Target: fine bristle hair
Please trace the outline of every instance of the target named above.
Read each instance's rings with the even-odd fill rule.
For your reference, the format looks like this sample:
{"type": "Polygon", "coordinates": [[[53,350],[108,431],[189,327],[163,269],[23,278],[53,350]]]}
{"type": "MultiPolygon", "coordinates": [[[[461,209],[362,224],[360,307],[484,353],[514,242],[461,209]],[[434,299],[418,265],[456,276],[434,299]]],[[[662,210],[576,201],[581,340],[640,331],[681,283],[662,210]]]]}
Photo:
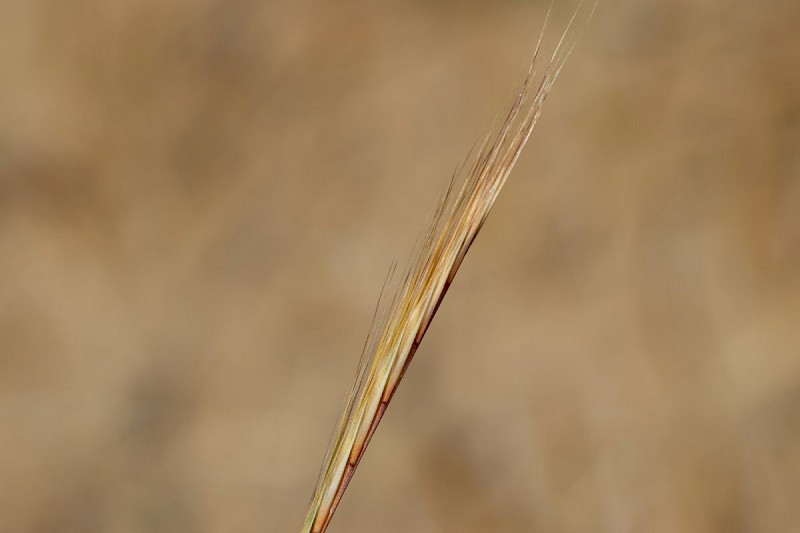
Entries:
{"type": "MultiPolygon", "coordinates": [[[[428,225],[418,241],[405,270],[393,265],[381,294],[352,388],[347,397],[327,451],[301,533],[324,533],[386,409],[466,254],[481,228],[539,118],[543,104],[577,40],[580,30],[575,23],[583,8],[582,2],[574,13],[550,56],[543,60],[542,43],[550,16],[549,9],[526,76],[513,102],[500,121],[496,121],[479,148],[474,149],[449,181],[428,225]]],[[[597,4],[593,4],[585,20],[589,20],[597,4]]]]}

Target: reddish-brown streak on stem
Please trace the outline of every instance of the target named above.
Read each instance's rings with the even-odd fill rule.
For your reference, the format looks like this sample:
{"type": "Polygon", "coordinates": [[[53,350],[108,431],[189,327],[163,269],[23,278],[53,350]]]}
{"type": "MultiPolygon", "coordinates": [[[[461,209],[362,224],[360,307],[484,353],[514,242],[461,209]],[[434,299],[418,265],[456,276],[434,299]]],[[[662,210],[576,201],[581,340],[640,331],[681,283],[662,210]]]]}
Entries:
{"type": "Polygon", "coordinates": [[[364,442],[358,451],[355,461],[348,462],[341,482],[334,497],[330,510],[321,531],[324,531],[332,517],[358,466],[370,441],[388,406],[388,402],[380,402],[375,416],[371,424],[364,442]]]}
{"type": "MultiPolygon", "coordinates": [[[[417,350],[422,339],[430,323],[438,310],[440,304],[451,284],[452,280],[452,274],[446,281],[442,291],[435,305],[430,318],[413,343],[411,347],[395,386],[391,391],[388,399],[379,403],[375,416],[372,421],[365,440],[363,444],[357,452],[355,461],[348,462],[341,482],[334,497],[331,507],[320,531],[324,531],[331,519],[336,509],[354,474],[356,469],[380,422],[396,390],[417,350]]],[[[457,270],[458,266],[454,268],[457,270]]]]}
{"type": "Polygon", "coordinates": [[[332,504],[320,531],[324,531],[327,527],[348,485],[354,474],[357,463],[356,461],[356,465],[352,465],[348,464],[345,469],[342,479],[332,502],[332,504]]]}
{"type": "Polygon", "coordinates": [[[390,392],[389,396],[386,402],[390,402],[409,366],[425,334],[437,311],[452,282],[452,276],[445,283],[428,321],[421,330],[413,344],[405,361],[394,387],[390,392]]]}

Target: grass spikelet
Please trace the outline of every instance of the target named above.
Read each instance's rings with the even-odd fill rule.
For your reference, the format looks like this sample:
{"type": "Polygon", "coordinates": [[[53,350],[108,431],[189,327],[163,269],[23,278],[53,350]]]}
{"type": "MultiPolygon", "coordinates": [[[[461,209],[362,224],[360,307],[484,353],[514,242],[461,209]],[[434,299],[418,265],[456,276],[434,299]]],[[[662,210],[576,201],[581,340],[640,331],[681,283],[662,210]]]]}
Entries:
{"type": "Polygon", "coordinates": [[[339,420],[331,439],[301,533],[324,533],[386,409],[466,254],[481,228],[539,118],[543,104],[575,43],[579,32],[573,29],[582,4],[575,12],[549,59],[542,59],[542,41],[550,14],[545,21],[529,70],[515,99],[501,121],[497,121],[479,148],[474,150],[448,183],[428,226],[415,247],[407,268],[398,276],[399,269],[393,267],[382,292],[356,375],[355,382],[346,400],[339,420]]]}

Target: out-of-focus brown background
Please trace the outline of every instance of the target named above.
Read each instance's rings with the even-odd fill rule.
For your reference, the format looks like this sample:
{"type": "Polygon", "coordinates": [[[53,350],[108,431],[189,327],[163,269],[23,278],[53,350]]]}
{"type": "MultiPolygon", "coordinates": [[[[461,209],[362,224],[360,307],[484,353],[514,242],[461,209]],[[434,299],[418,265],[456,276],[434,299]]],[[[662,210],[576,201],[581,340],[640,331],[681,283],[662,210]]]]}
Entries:
{"type": "MultiPolygon", "coordinates": [[[[547,1],[351,1],[7,0],[0,2],[0,532],[277,532],[298,531],[334,420],[352,377],[389,262],[408,251],[444,181],[508,99],[531,53],[548,5],[547,1]]],[[[800,532],[800,4],[796,0],[602,1],[554,91],[535,134],[440,311],[331,526],[336,532],[800,532]]],[[[562,30],[575,4],[558,2],[551,32],[562,30]]]]}

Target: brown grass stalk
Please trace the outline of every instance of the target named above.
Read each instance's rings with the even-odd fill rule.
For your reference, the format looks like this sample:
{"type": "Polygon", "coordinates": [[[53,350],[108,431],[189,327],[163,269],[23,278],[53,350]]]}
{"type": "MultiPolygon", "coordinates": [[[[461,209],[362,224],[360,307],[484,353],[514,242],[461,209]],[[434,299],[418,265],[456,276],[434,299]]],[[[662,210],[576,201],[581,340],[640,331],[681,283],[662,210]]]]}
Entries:
{"type": "Polygon", "coordinates": [[[301,533],[324,533],[386,409],[466,254],[481,228],[539,118],[544,102],[574,45],[579,31],[574,30],[576,18],[581,10],[579,5],[549,59],[542,59],[542,42],[547,22],[540,35],[528,72],[516,97],[501,122],[495,124],[478,150],[474,150],[449,182],[429,225],[416,246],[408,267],[399,278],[394,266],[383,290],[352,387],[331,440],[301,533]]]}

